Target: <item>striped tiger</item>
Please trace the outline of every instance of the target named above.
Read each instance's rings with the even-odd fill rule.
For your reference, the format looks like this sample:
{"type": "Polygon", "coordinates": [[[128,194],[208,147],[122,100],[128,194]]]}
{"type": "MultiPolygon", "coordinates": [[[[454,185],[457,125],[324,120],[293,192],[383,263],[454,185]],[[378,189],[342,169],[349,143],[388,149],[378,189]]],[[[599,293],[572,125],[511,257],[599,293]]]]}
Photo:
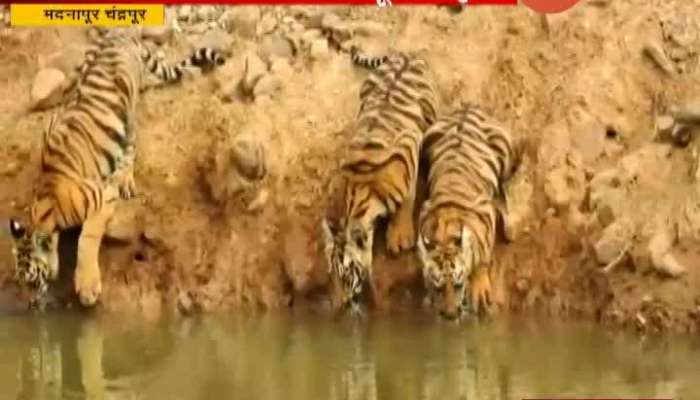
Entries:
{"type": "Polygon", "coordinates": [[[78,257],[74,283],[82,305],[94,305],[101,292],[101,284],[98,253],[105,227],[114,210],[116,200],[132,198],[136,189],[133,176],[135,153],[135,113],[144,72],[148,71],[167,83],[179,82],[183,75],[183,68],[189,66],[222,65],[225,61],[219,52],[202,47],[176,66],[169,66],[156,59],[149,49],[135,38],[114,37],[104,40],[83,65],[82,72],[70,98],[59,113],[55,114],[44,134],[41,158],[41,172],[35,186],[34,197],[30,212],[30,225],[24,226],[14,218],[10,220],[17,281],[31,293],[30,306],[42,308],[49,281],[57,277],[59,268],[57,246],[59,231],[82,225],[82,230],[78,243],[78,257]]]}
{"type": "Polygon", "coordinates": [[[339,308],[350,308],[354,312],[358,311],[362,294],[368,280],[376,301],[376,293],[370,279],[372,268],[374,232],[378,218],[389,218],[386,236],[387,249],[391,255],[410,249],[415,246],[415,232],[413,216],[420,149],[424,131],[436,120],[439,105],[431,70],[424,60],[416,56],[398,52],[384,57],[369,57],[356,48],[352,48],[352,63],[373,70],[360,87],[360,108],[353,125],[354,133],[341,169],[345,182],[343,212],[339,221],[332,222],[326,217],[322,222],[326,258],[332,283],[340,295],[339,308]]]}
{"type": "Polygon", "coordinates": [[[491,263],[497,226],[505,217],[498,201],[503,194],[502,185],[514,172],[517,157],[510,133],[495,122],[477,106],[467,104],[450,114],[440,118],[425,134],[422,156],[428,165],[428,197],[421,207],[419,222],[417,247],[429,300],[441,315],[448,319],[460,317],[469,303],[478,310],[482,302],[485,308],[490,301],[491,286],[488,270],[491,263]],[[470,296],[466,295],[468,280],[470,296]]]}

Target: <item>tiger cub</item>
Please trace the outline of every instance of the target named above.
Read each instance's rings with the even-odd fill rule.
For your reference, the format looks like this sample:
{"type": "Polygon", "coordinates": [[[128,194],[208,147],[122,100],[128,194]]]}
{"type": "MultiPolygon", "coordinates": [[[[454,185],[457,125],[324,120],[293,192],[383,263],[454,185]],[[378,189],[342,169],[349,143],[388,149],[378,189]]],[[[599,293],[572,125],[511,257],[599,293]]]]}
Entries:
{"type": "Polygon", "coordinates": [[[101,283],[98,253],[105,227],[114,210],[116,199],[128,199],[134,195],[135,124],[139,93],[145,72],[150,72],[164,82],[173,83],[181,80],[184,68],[190,66],[200,67],[221,65],[226,61],[217,51],[202,47],[176,66],[169,66],[155,58],[151,51],[137,39],[128,37],[105,38],[82,66],[82,72],[70,98],[56,118],[52,119],[44,134],[41,158],[41,172],[36,184],[30,214],[30,224],[26,227],[15,219],[10,220],[17,281],[31,293],[30,306],[42,308],[49,281],[57,277],[59,268],[57,246],[59,231],[82,225],[82,231],[78,243],[78,257],[74,280],[75,289],[83,305],[94,305],[101,292],[101,283]]]}
{"type": "MultiPolygon", "coordinates": [[[[378,219],[384,217],[389,218],[386,240],[389,253],[394,254],[413,248],[415,244],[415,230],[412,218],[414,206],[420,149],[424,131],[436,121],[439,103],[431,71],[424,59],[404,53],[393,53],[389,56],[377,57],[366,56],[356,46],[351,52],[353,64],[372,70],[362,85],[359,93],[360,105],[353,127],[353,137],[340,168],[345,179],[343,215],[335,224],[325,218],[322,223],[326,257],[332,282],[339,295],[339,307],[357,312],[365,285],[371,277],[374,233],[378,219]]],[[[374,296],[374,288],[369,281],[374,296]]]]}
{"type": "Polygon", "coordinates": [[[422,155],[428,164],[428,197],[420,211],[417,246],[429,300],[441,315],[449,320],[460,317],[472,298],[478,302],[472,305],[478,309],[479,301],[489,302],[491,288],[488,270],[491,263],[498,219],[506,217],[499,214],[498,197],[502,195],[502,184],[513,174],[517,159],[510,133],[486,115],[477,106],[468,104],[440,119],[425,133],[422,155]],[[466,285],[471,282],[468,297],[466,285]]]}

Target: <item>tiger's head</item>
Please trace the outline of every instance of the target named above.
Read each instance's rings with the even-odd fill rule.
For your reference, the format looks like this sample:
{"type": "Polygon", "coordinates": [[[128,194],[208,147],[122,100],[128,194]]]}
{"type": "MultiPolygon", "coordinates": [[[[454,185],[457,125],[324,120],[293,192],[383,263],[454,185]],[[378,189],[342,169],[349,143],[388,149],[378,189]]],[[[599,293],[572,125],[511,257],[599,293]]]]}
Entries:
{"type": "Polygon", "coordinates": [[[350,309],[354,314],[359,312],[365,285],[368,282],[372,260],[372,240],[373,232],[368,232],[360,227],[348,225],[344,230],[324,219],[322,223],[324,242],[324,250],[329,270],[329,274],[339,297],[339,309],[350,309]]]}
{"type": "Polygon", "coordinates": [[[58,233],[45,234],[25,228],[18,221],[10,219],[10,230],[13,240],[12,252],[15,259],[15,276],[18,283],[26,290],[30,291],[30,307],[41,306],[48,288],[49,280],[55,280],[58,274],[58,233]]]}
{"type": "Polygon", "coordinates": [[[457,230],[451,235],[439,235],[429,236],[421,232],[417,243],[419,256],[421,260],[424,280],[429,299],[432,306],[446,319],[453,320],[462,316],[468,305],[469,299],[466,286],[472,270],[476,267],[475,237],[468,227],[462,226],[461,230],[457,230]]]}

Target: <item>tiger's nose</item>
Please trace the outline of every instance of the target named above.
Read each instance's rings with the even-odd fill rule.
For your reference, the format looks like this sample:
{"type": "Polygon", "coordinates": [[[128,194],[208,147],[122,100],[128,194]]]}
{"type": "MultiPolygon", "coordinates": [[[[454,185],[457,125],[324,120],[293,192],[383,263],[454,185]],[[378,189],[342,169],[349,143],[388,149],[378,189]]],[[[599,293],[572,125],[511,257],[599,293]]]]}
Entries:
{"type": "Polygon", "coordinates": [[[454,320],[458,317],[459,313],[457,307],[451,306],[453,307],[447,307],[440,310],[440,315],[444,318],[448,320],[454,320]]]}

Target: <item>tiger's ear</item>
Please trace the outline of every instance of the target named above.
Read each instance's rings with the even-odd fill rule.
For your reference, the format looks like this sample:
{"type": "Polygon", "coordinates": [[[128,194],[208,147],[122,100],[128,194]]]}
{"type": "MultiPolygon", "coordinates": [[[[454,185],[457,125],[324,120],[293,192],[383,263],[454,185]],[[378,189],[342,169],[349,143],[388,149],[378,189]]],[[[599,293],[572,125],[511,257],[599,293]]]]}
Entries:
{"type": "Polygon", "coordinates": [[[337,233],[337,229],[335,225],[328,220],[327,218],[323,218],[322,221],[322,229],[325,243],[333,242],[337,233]]]}
{"type": "Polygon", "coordinates": [[[13,219],[10,219],[9,223],[10,227],[10,231],[13,237],[13,238],[18,239],[22,238],[25,234],[26,233],[26,229],[17,221],[13,219]]]}

